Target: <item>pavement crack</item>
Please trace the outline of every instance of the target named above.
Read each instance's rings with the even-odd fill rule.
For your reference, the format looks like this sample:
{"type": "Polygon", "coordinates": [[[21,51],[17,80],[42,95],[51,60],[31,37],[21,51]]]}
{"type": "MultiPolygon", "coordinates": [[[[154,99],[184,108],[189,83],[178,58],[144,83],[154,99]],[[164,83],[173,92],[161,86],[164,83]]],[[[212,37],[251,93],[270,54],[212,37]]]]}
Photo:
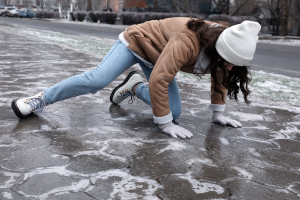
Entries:
{"type": "Polygon", "coordinates": [[[233,198],[233,194],[230,189],[231,188],[226,188],[227,192],[228,192],[228,196],[227,200],[232,200],[233,198]]]}
{"type": "Polygon", "coordinates": [[[100,200],[87,192],[82,192],[84,193],[88,196],[94,199],[98,200],[100,200]]]}

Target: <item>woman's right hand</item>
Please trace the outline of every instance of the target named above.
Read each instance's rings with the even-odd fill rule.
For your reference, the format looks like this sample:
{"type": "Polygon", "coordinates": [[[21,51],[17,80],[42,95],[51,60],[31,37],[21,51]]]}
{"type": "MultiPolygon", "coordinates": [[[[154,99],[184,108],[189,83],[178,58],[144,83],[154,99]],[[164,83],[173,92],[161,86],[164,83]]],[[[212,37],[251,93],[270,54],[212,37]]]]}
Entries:
{"type": "Polygon", "coordinates": [[[163,131],[163,132],[168,134],[172,136],[173,138],[177,138],[177,136],[181,137],[182,138],[190,138],[194,135],[187,130],[186,129],[174,124],[171,120],[171,122],[164,124],[158,124],[159,129],[163,131]]]}
{"type": "Polygon", "coordinates": [[[213,111],[213,115],[212,117],[213,121],[212,122],[214,123],[224,125],[222,126],[228,125],[236,128],[238,127],[242,127],[242,124],[239,122],[235,120],[231,119],[227,117],[225,117],[222,115],[222,111],[213,111]]]}

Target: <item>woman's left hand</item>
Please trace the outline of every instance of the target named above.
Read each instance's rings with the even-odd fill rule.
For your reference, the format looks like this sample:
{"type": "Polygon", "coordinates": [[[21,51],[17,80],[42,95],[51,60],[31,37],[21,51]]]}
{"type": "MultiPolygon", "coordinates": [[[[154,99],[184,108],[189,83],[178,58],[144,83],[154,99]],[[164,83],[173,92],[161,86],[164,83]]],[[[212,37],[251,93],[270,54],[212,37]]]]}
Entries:
{"type": "Polygon", "coordinates": [[[213,111],[213,115],[212,117],[213,121],[211,122],[223,125],[228,125],[236,128],[238,127],[242,127],[242,124],[239,122],[235,120],[233,120],[227,117],[223,116],[221,111],[213,111]]]}

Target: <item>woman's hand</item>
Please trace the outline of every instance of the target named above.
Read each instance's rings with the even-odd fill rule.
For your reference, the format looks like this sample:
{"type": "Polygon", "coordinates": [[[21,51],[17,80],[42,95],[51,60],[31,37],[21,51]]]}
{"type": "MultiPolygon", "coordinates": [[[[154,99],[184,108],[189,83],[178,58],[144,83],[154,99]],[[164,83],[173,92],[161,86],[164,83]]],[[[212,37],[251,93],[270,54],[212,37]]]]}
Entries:
{"type": "Polygon", "coordinates": [[[223,116],[221,111],[213,111],[213,115],[212,117],[213,121],[211,122],[223,125],[228,125],[236,128],[238,127],[242,127],[242,124],[239,122],[235,120],[230,119],[227,117],[225,117],[223,116]]]}
{"type": "Polygon", "coordinates": [[[172,136],[173,138],[177,138],[177,136],[181,137],[182,138],[190,138],[194,135],[187,130],[179,126],[174,124],[173,122],[168,122],[170,123],[162,124],[158,124],[159,129],[163,131],[163,132],[168,134],[172,136]]]}

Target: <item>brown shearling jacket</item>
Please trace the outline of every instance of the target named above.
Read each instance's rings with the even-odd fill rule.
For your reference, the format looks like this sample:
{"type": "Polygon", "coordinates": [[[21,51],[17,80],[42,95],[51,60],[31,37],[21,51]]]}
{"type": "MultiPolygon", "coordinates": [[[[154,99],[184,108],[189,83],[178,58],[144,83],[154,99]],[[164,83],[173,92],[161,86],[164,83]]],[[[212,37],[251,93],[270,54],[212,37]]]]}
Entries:
{"type": "MultiPolygon", "coordinates": [[[[174,78],[179,71],[190,73],[193,73],[195,63],[202,48],[197,38],[196,33],[188,28],[187,25],[189,18],[181,17],[174,18],[170,18],[162,20],[155,20],[136,25],[131,26],[125,30],[123,35],[125,39],[130,45],[126,46],[146,60],[154,64],[154,68],[149,79],[149,90],[154,117],[162,117],[168,115],[170,112],[168,92],[168,85],[174,78]]],[[[222,99],[222,95],[214,91],[214,81],[211,77],[211,104],[219,104],[224,105],[227,89],[222,85],[220,85],[220,89],[223,93],[224,103],[222,99]]],[[[222,83],[222,78],[221,73],[217,73],[219,83],[222,83]]],[[[213,22],[206,21],[206,23],[211,23],[213,22]]]]}

